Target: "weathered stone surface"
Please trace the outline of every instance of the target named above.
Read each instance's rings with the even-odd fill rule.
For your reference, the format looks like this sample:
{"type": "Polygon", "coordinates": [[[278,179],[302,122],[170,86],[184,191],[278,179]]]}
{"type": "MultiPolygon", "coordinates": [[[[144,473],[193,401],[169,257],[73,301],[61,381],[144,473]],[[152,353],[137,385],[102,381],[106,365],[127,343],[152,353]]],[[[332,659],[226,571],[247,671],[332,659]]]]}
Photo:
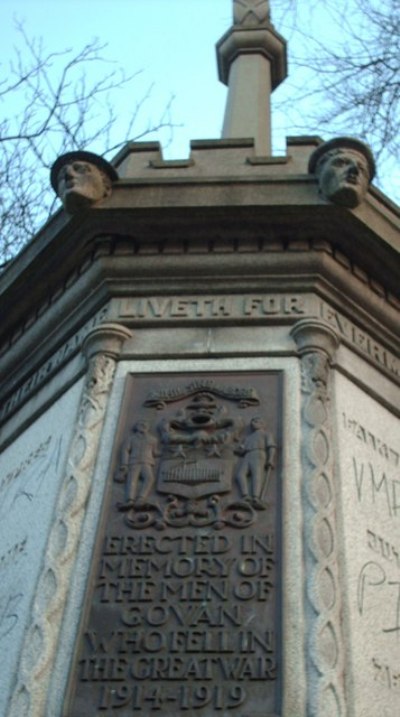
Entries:
{"type": "Polygon", "coordinates": [[[338,472],[340,479],[340,509],[343,531],[339,539],[343,559],[342,566],[346,590],[344,602],[344,629],[346,634],[347,660],[346,672],[351,698],[360,714],[366,717],[373,717],[377,714],[391,716],[397,714],[400,696],[400,676],[398,660],[398,639],[400,632],[399,606],[400,590],[400,437],[398,418],[344,377],[337,376],[335,382],[337,394],[338,460],[338,472]]]}
{"type": "MultiPolygon", "coordinates": [[[[44,606],[54,593],[56,577],[50,572],[38,583],[56,502],[65,466],[66,457],[81,389],[81,382],[78,382],[11,445],[1,456],[0,507],[0,646],[3,657],[1,674],[0,713],[6,715],[7,700],[18,669],[18,660],[34,603],[39,607],[44,606]]],[[[34,634],[31,647],[32,659],[40,658],[43,648],[43,634],[39,631],[34,634]]]]}

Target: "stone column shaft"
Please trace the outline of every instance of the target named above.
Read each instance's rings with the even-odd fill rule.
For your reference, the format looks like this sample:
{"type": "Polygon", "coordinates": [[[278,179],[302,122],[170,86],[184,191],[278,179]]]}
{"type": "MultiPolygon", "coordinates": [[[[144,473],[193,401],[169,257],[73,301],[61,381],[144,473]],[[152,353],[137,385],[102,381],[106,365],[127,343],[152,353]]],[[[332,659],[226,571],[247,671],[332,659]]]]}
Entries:
{"type": "Polygon", "coordinates": [[[230,68],[229,88],[222,134],[222,138],[243,138],[250,137],[254,138],[256,154],[263,156],[271,156],[271,148],[271,69],[269,60],[264,55],[248,53],[240,55],[235,59],[230,68]]]}
{"type": "Polygon", "coordinates": [[[232,138],[254,139],[255,151],[258,156],[271,156],[271,92],[285,79],[287,70],[286,49],[286,42],[275,30],[270,20],[270,10],[268,0],[235,0],[233,7],[233,25],[217,44],[217,54],[219,79],[229,87],[222,136],[227,139],[232,138]]]}

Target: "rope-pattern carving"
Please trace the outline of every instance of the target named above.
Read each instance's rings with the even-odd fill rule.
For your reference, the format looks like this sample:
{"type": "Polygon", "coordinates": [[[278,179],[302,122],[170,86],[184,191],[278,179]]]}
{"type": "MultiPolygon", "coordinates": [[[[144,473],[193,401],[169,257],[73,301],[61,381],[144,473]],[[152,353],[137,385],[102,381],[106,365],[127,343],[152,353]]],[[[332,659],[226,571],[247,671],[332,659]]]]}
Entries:
{"type": "Polygon", "coordinates": [[[346,712],[343,685],[344,661],[341,628],[341,602],[337,553],[336,507],[329,405],[329,358],[322,352],[314,351],[301,356],[302,382],[303,444],[302,448],[304,544],[306,583],[306,635],[307,717],[345,717],[346,712]]]}
{"type": "Polygon", "coordinates": [[[9,717],[45,717],[47,691],[56,650],[64,610],[70,585],[70,580],[78,545],[87,502],[90,494],[92,477],[109,394],[116,366],[115,360],[103,354],[98,354],[91,357],[79,407],[77,421],[68,456],[66,473],[61,488],[40,577],[32,610],[32,620],[27,630],[21,656],[17,682],[11,698],[9,717]]]}

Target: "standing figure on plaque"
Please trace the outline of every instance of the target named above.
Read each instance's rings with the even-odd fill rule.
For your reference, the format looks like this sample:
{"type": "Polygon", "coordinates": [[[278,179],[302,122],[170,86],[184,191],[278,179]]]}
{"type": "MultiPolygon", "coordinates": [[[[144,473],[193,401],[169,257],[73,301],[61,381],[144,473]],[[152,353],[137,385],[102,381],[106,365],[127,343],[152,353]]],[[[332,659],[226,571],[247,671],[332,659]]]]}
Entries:
{"type": "Polygon", "coordinates": [[[241,446],[238,451],[242,456],[237,469],[237,479],[243,500],[247,501],[255,508],[259,510],[265,509],[266,505],[263,500],[265,494],[268,486],[268,478],[274,464],[276,445],[272,435],[266,431],[265,422],[260,416],[254,416],[250,423],[250,432],[241,446]]]}
{"type": "Polygon", "coordinates": [[[154,467],[157,455],[157,440],[149,434],[149,423],[145,420],[140,420],[133,426],[131,434],[123,445],[121,452],[121,461],[115,479],[121,482],[126,480],[126,503],[119,505],[119,509],[127,511],[136,506],[138,507],[145,502],[154,485],[155,480],[154,471],[154,467]]]}

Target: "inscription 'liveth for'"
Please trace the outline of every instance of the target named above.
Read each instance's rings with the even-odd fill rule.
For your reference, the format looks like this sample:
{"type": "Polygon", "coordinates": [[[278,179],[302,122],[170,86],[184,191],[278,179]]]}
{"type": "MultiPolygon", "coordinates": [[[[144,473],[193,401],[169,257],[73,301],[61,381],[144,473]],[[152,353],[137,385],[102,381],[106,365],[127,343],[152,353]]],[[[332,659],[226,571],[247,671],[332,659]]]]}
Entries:
{"type": "Polygon", "coordinates": [[[301,315],[305,313],[305,297],[292,295],[281,295],[227,296],[194,297],[190,296],[177,298],[173,297],[154,297],[120,300],[119,314],[121,318],[156,320],[167,319],[218,319],[242,317],[253,318],[280,316],[301,315]]]}

